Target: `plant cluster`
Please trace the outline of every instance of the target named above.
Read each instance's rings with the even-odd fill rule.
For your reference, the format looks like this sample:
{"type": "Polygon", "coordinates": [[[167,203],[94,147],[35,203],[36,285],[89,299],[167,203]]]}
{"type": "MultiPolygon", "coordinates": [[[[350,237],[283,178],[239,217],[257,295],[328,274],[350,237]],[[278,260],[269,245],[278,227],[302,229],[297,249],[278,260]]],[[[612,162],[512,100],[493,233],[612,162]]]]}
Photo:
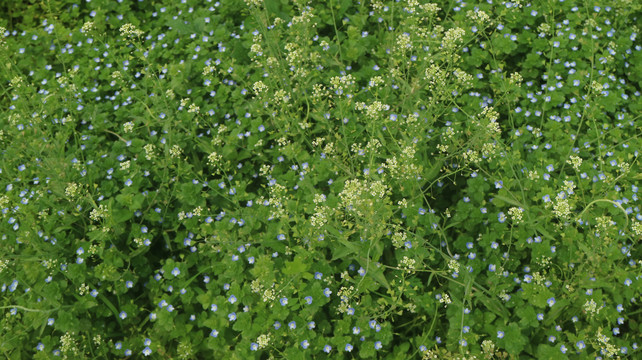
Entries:
{"type": "Polygon", "coordinates": [[[639,358],[642,328],[642,216],[639,197],[642,124],[642,45],[639,34],[642,5],[637,1],[561,0],[537,1],[297,0],[155,1],[51,0],[15,6],[0,23],[0,286],[0,353],[11,359],[101,359],[126,358],[186,359],[306,359],[310,358],[463,359],[596,359],[639,358]]]}

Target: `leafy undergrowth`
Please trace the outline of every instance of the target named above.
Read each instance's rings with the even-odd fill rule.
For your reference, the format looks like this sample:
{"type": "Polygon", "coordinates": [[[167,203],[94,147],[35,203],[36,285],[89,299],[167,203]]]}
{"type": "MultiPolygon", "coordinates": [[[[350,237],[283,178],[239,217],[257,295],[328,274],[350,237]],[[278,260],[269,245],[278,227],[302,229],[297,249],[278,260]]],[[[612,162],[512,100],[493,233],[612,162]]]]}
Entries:
{"type": "Polygon", "coordinates": [[[642,7],[636,0],[594,1],[475,2],[246,0],[212,1],[49,0],[7,8],[1,21],[0,222],[0,352],[8,358],[289,359],[325,358],[448,359],[595,359],[640,358],[642,220],[638,190],[640,183],[642,48],[639,35],[642,7]]]}

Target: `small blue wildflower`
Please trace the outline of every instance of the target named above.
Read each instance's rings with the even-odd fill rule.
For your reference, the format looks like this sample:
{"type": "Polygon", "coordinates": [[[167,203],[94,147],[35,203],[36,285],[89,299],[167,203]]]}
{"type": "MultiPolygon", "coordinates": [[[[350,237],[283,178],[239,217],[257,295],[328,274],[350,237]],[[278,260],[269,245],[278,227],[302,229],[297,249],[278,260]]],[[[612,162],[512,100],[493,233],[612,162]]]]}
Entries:
{"type": "Polygon", "coordinates": [[[180,271],[178,267],[175,267],[171,272],[171,274],[175,276],[176,278],[180,273],[180,271]]]}

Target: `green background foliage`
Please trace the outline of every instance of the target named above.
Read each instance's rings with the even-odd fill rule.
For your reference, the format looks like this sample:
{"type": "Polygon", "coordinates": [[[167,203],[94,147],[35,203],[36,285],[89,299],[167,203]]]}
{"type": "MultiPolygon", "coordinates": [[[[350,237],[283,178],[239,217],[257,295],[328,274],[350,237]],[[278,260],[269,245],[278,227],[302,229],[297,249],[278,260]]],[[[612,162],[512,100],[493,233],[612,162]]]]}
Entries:
{"type": "Polygon", "coordinates": [[[8,358],[304,359],[312,358],[491,359],[638,358],[642,325],[640,315],[642,217],[638,198],[642,64],[639,22],[642,6],[634,1],[440,2],[400,1],[100,1],[49,0],[0,6],[1,113],[0,118],[0,284],[0,352],[8,358]]]}

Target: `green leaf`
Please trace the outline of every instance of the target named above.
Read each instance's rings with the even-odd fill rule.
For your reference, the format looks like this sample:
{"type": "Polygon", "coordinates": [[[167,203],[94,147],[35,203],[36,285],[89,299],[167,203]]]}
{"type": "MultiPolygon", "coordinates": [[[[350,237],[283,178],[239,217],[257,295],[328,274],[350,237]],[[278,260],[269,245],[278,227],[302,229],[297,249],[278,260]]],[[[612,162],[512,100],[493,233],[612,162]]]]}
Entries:
{"type": "Polygon", "coordinates": [[[542,344],[537,347],[537,359],[544,360],[560,360],[569,359],[566,355],[562,353],[560,349],[552,346],[542,344]]]}
{"type": "Polygon", "coordinates": [[[283,271],[284,274],[289,275],[301,274],[309,269],[309,263],[305,263],[302,255],[296,255],[293,261],[287,262],[283,271]]]}
{"type": "Polygon", "coordinates": [[[505,332],[506,345],[505,346],[508,353],[515,356],[519,355],[522,351],[527,343],[526,338],[522,334],[520,328],[517,323],[511,323],[505,332]]]}

